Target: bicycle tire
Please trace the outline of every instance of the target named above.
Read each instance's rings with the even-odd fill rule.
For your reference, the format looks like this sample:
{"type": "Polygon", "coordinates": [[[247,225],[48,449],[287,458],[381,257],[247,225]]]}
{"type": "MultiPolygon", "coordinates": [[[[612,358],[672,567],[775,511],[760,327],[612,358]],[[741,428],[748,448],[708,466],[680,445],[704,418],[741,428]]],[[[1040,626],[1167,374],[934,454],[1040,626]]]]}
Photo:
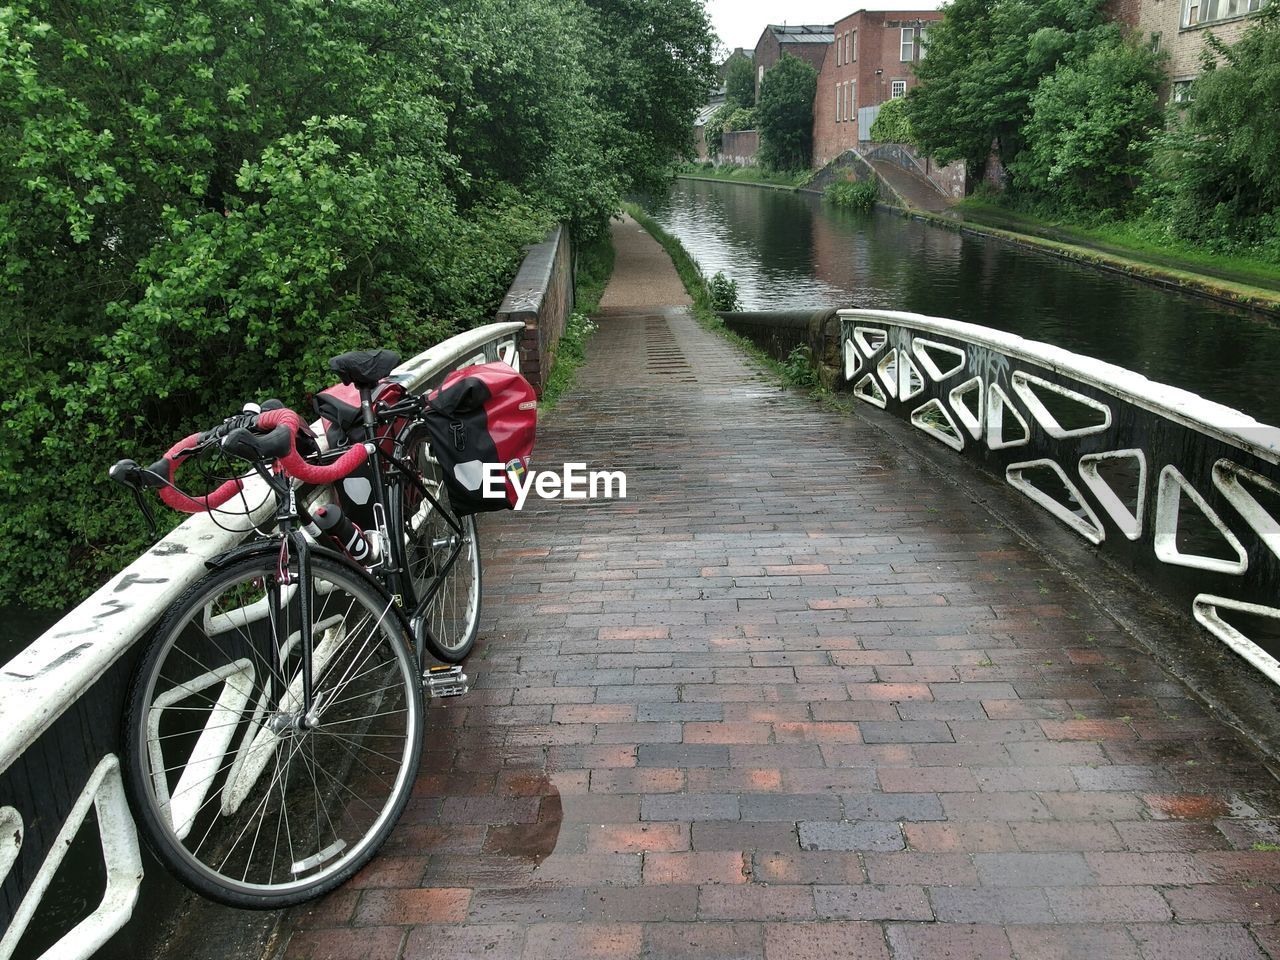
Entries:
{"type": "Polygon", "coordinates": [[[269,909],[303,903],[342,884],[370,859],[394,827],[410,797],[421,757],[425,718],[420,675],[410,639],[388,593],[365,573],[343,560],[312,554],[308,588],[313,619],[314,728],[301,725],[300,601],[302,592],[294,559],[291,586],[279,586],[275,551],[236,562],[203,578],[187,590],[161,620],[135,674],[125,715],[125,782],[145,839],[162,863],[189,888],[210,899],[240,908],[269,909]],[[282,651],[279,670],[272,670],[269,642],[282,651]]]}
{"type": "MultiPolygon", "coordinates": [[[[482,586],[481,554],[475,516],[458,517],[450,512],[450,517],[461,527],[462,550],[431,604],[414,625],[419,638],[434,658],[447,663],[459,663],[470,653],[478,633],[482,586]]],[[[408,579],[412,588],[414,608],[430,587],[440,566],[446,561],[457,535],[446,519],[413,483],[401,482],[393,499],[394,507],[391,528],[400,531],[404,548],[408,579]]],[[[412,428],[401,448],[404,456],[414,468],[443,511],[451,510],[438,463],[432,454],[425,427],[412,428]]]]}

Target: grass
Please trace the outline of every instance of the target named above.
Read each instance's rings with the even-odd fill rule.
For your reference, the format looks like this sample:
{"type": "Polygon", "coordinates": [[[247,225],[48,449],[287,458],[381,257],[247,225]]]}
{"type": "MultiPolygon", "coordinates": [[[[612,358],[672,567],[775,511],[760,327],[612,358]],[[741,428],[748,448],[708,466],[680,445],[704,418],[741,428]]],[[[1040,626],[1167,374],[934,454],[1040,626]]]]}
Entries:
{"type": "Polygon", "coordinates": [[[596,327],[588,317],[597,310],[605,288],[614,269],[615,253],[610,233],[606,229],[601,237],[580,247],[578,251],[575,291],[575,310],[567,320],[565,329],[557,345],[553,365],[539,402],[541,413],[551,412],[561,397],[574,385],[577,370],[585,360],[585,343],[596,327]]]}
{"type": "Polygon", "coordinates": [[[739,183],[774,186],[795,189],[806,187],[813,179],[814,171],[780,172],[771,171],[758,167],[743,167],[728,165],[710,167],[699,164],[690,164],[680,170],[677,176],[704,178],[739,183]]]}
{"type": "Polygon", "coordinates": [[[1252,845],[1252,850],[1260,852],[1280,852],[1280,844],[1265,842],[1257,842],[1252,845]]]}
{"type": "Polygon", "coordinates": [[[1120,221],[1099,225],[1085,225],[1054,219],[1047,219],[1013,209],[985,198],[971,197],[954,207],[967,221],[1089,247],[1144,263],[1207,276],[1272,290],[1280,290],[1280,263],[1252,256],[1216,254],[1189,243],[1174,240],[1160,234],[1156,227],[1137,221],[1120,221]]]}

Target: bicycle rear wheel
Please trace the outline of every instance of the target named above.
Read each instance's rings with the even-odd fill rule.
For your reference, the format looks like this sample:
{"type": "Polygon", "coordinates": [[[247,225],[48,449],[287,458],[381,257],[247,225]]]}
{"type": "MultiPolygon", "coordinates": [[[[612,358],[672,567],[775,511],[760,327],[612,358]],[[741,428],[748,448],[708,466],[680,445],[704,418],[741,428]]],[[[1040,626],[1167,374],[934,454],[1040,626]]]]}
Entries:
{"type": "Polygon", "coordinates": [[[417,471],[423,483],[439,506],[439,510],[413,483],[401,481],[390,528],[401,531],[405,550],[405,560],[416,606],[440,579],[436,595],[415,628],[431,655],[446,663],[460,663],[470,652],[477,636],[482,589],[481,564],[478,534],[474,516],[458,517],[452,514],[438,461],[433,457],[425,428],[412,429],[402,448],[404,456],[417,471]],[[440,574],[455,547],[459,553],[448,573],[440,574]]]}
{"type": "Polygon", "coordinates": [[[248,559],[212,574],[193,586],[164,616],[135,676],[126,717],[125,755],[126,783],[150,847],[174,874],[199,894],[236,907],[271,908],[301,903],[340,885],[370,859],[392,829],[409,798],[421,755],[424,717],[420,678],[408,635],[388,595],[362,572],[332,558],[312,555],[309,582],[301,584],[294,561],[289,584],[279,582],[276,554],[248,559]],[[313,632],[313,708],[305,718],[302,709],[301,607],[305,589],[313,632]]]}

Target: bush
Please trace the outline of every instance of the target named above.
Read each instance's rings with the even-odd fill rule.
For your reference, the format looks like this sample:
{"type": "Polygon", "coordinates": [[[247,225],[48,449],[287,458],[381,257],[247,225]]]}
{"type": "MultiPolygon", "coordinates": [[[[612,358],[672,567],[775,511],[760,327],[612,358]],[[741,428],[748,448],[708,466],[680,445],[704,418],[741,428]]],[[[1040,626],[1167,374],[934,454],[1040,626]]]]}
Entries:
{"type": "Polygon", "coordinates": [[[1009,169],[1015,185],[1023,194],[1044,197],[1057,208],[1078,212],[1108,209],[1119,211],[1132,201],[1139,179],[1149,160],[1153,135],[1161,127],[1162,116],[1157,89],[1163,78],[1159,57],[1144,46],[1115,36],[1084,56],[1069,60],[1043,79],[1031,99],[1032,116],[1024,128],[1026,147],[1009,169]]]}
{"type": "Polygon", "coordinates": [[[0,9],[0,371],[7,383],[5,444],[0,445],[0,536],[26,546],[0,560],[0,588],[12,601],[61,606],[140,551],[140,523],[105,471],[119,457],[152,458],[177,438],[265,395],[302,407],[307,391],[332,381],[325,360],[346,349],[385,345],[409,354],[490,317],[527,245],[557,220],[569,220],[581,238],[599,235],[622,193],[662,179],[690,142],[690,118],[711,80],[711,35],[699,0],[447,0],[426,6],[371,0],[356,4],[239,0],[84,0],[75,4],[18,0],[0,9]]]}
{"type": "Polygon", "coordinates": [[[725,78],[725,88],[727,101],[740,107],[749,108],[755,106],[755,74],[752,58],[735,54],[730,59],[727,66],[725,78]]]}
{"type": "Polygon", "coordinates": [[[838,208],[849,209],[862,212],[868,212],[874,208],[879,198],[878,180],[873,177],[865,180],[835,182],[828,186],[824,194],[824,199],[838,208]]]}
{"type": "Polygon", "coordinates": [[[915,144],[907,111],[907,100],[902,98],[888,100],[882,104],[869,132],[872,141],[882,143],[915,144]]]}
{"type": "Polygon", "coordinates": [[[740,309],[740,305],[736,281],[729,278],[722,272],[718,272],[707,282],[713,311],[719,312],[734,312],[740,309]]]}

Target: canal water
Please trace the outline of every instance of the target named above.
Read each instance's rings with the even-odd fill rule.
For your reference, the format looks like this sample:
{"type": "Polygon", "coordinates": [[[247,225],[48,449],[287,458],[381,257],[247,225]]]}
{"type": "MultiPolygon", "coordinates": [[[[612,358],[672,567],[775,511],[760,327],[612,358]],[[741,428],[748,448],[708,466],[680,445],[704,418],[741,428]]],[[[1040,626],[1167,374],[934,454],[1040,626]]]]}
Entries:
{"type": "Polygon", "coordinates": [[[864,214],[833,208],[818,196],[706,181],[678,180],[667,196],[647,199],[644,206],[666,230],[679,238],[709,277],[720,270],[737,282],[743,311],[851,307],[906,311],[981,324],[1105,360],[1236,408],[1267,423],[1280,424],[1280,393],[1275,386],[1280,363],[1280,326],[1215,303],[986,238],[965,235],[882,211],[864,214]]]}

